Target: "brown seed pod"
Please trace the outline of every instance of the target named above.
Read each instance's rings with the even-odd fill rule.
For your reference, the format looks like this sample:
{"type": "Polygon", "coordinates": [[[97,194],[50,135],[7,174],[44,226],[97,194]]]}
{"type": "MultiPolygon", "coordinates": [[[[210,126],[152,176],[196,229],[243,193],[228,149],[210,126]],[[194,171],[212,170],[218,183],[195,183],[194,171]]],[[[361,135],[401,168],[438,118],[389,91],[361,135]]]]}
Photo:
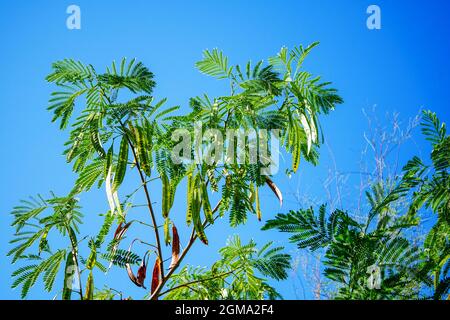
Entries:
{"type": "Polygon", "coordinates": [[[160,273],[161,269],[159,256],[158,258],[157,256],[153,270],[152,277],[151,290],[151,294],[153,294],[157,288],[160,282],[160,273]]]}
{"type": "Polygon", "coordinates": [[[141,265],[138,270],[137,274],[137,278],[136,280],[139,285],[145,289],[146,289],[145,284],[144,286],[144,281],[146,277],[146,268],[145,257],[144,259],[141,264],[141,265]]]}
{"type": "Polygon", "coordinates": [[[125,233],[128,229],[132,222],[128,222],[127,224],[124,224],[122,221],[118,226],[114,234],[114,239],[117,240],[121,240],[125,233]]]}
{"type": "Polygon", "coordinates": [[[117,227],[115,231],[114,236],[114,237],[112,238],[117,239],[118,235],[122,230],[123,228],[123,224],[125,223],[121,222],[117,227]]]}
{"type": "Polygon", "coordinates": [[[180,250],[180,246],[179,237],[177,229],[175,225],[173,225],[172,230],[173,235],[172,246],[172,258],[171,263],[169,269],[171,269],[178,263],[180,250]]]}
{"type": "MultiPolygon", "coordinates": [[[[124,225],[123,222],[120,223],[117,228],[114,235],[114,240],[112,241],[115,241],[114,245],[111,251],[112,252],[112,256],[114,256],[116,252],[120,242],[126,232],[130,226],[132,222],[133,221],[131,221],[124,225]]],[[[112,266],[112,259],[110,263],[109,268],[112,266]]]]}
{"type": "Polygon", "coordinates": [[[283,197],[281,191],[279,189],[272,180],[267,177],[266,180],[266,182],[271,189],[277,197],[278,198],[280,203],[280,208],[282,205],[283,201],[283,197]]]}
{"type": "Polygon", "coordinates": [[[136,285],[140,287],[141,286],[138,282],[136,277],[133,272],[130,265],[127,262],[126,267],[127,273],[131,281],[136,285]]]}
{"type": "MultiPolygon", "coordinates": [[[[140,267],[138,270],[137,277],[135,276],[131,267],[129,263],[125,264],[127,272],[129,278],[136,286],[145,288],[143,284],[146,276],[146,264],[145,260],[146,256],[145,254],[140,267]]],[[[133,241],[129,247],[128,252],[131,252],[133,241]]]]}

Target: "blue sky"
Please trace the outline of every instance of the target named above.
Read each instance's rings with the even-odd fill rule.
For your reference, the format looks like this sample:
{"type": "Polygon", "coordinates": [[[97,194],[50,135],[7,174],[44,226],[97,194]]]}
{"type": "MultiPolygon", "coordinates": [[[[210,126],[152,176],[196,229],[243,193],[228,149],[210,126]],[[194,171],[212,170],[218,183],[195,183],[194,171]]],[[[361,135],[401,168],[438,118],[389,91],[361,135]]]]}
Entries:
{"type": "MultiPolygon", "coordinates": [[[[305,68],[333,83],[346,102],[321,121],[328,147],[322,147],[321,165],[315,167],[303,165],[298,176],[288,179],[282,174],[274,178],[286,195],[285,205],[280,209],[269,191],[265,190],[264,218],[272,217],[278,212],[299,208],[291,192],[298,191],[321,201],[327,200],[322,185],[330,167],[335,165],[341,171],[356,171],[367,125],[362,109],[377,106],[376,113],[381,119],[386,112],[398,112],[405,122],[423,108],[435,110],[443,121],[450,122],[450,84],[449,1],[367,1],[289,0],[277,2],[260,0],[240,1],[172,1],[168,2],[144,1],[40,1],[0,2],[0,31],[1,37],[0,64],[2,73],[0,103],[3,121],[0,127],[0,143],[2,150],[0,161],[0,224],[2,231],[0,235],[0,299],[18,299],[20,290],[10,290],[10,273],[15,268],[5,256],[12,233],[9,211],[21,198],[51,190],[59,194],[68,193],[75,178],[61,153],[67,134],[59,131],[56,125],[50,124],[51,116],[45,109],[52,88],[44,80],[53,61],[69,57],[93,64],[100,70],[121,57],[135,57],[142,61],[155,73],[157,84],[155,97],[168,97],[170,104],[186,107],[190,97],[205,93],[214,96],[224,92],[224,84],[200,74],[194,67],[204,49],[220,48],[228,55],[231,63],[244,63],[249,59],[256,61],[272,56],[284,45],[290,47],[315,41],[321,42],[306,61],[305,68]],[[368,30],[366,26],[366,9],[372,3],[381,7],[382,30],[368,30]],[[82,13],[81,30],[67,30],[66,25],[66,8],[71,4],[79,5],[82,13]]],[[[207,248],[197,245],[188,261],[196,265],[206,265],[217,258],[217,249],[223,246],[228,235],[239,234],[246,240],[253,238],[261,245],[270,239],[284,245],[292,253],[296,248],[287,244],[285,235],[259,231],[261,225],[252,219],[246,226],[231,230],[225,219],[210,234],[211,245],[207,248]]],[[[98,214],[107,210],[104,192],[100,190],[81,196],[86,218],[83,233],[93,231],[100,221],[98,214]]],[[[137,297],[145,293],[128,285],[124,270],[111,271],[114,280],[109,284],[137,297]]],[[[414,142],[404,146],[400,154],[400,162],[428,149],[417,131],[414,142]]],[[[296,295],[290,280],[282,283],[273,283],[286,298],[312,297],[308,286],[305,295],[296,295]]],[[[43,299],[53,297],[38,286],[30,293],[30,298],[43,299]]],[[[180,195],[174,209],[184,215],[184,199],[180,195]]],[[[98,287],[102,286],[105,278],[102,274],[98,279],[98,287]]]]}

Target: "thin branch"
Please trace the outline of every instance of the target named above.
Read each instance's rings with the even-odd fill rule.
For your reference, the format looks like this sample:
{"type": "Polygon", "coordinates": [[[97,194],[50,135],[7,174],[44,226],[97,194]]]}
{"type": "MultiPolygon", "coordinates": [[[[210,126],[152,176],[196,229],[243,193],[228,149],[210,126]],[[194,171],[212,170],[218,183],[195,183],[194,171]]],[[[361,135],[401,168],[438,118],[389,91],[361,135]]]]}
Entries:
{"type": "MultiPolygon", "coordinates": [[[[136,165],[137,170],[138,170],[142,185],[146,198],[152,222],[154,229],[155,237],[158,249],[158,255],[160,259],[160,274],[162,279],[164,279],[164,273],[162,249],[160,238],[155,215],[147,185],[147,181],[141,169],[139,161],[133,144],[130,138],[126,132],[124,123],[119,119],[117,119],[125,134],[127,141],[131,148],[136,165]]],[[[110,99],[108,95],[106,95],[102,87],[100,86],[102,92],[105,97],[110,105],[112,105],[112,101],[110,99]]]]}
{"type": "MultiPolygon", "coordinates": [[[[179,266],[189,251],[196,240],[198,238],[194,228],[193,227],[189,241],[185,248],[182,252],[176,264],[170,269],[169,270],[167,274],[161,281],[158,286],[155,290],[150,296],[150,300],[154,300],[161,295],[159,294],[167,281],[179,266]]],[[[222,201],[223,200],[219,200],[219,201],[212,211],[213,214],[218,210],[222,201]]],[[[208,225],[206,219],[203,224],[206,228],[208,225]]]]}
{"type": "MultiPolygon", "coordinates": [[[[152,222],[154,229],[155,237],[158,250],[158,255],[160,259],[160,272],[161,278],[164,278],[164,271],[162,249],[158,227],[155,214],[153,208],[152,203],[149,192],[145,177],[143,173],[133,144],[129,136],[125,132],[125,136],[132,151],[136,166],[137,170],[138,170],[142,185],[144,189],[145,196],[147,201],[150,214],[152,222]]],[[[120,120],[120,124],[124,129],[124,124],[120,120]]]]}
{"type": "Polygon", "coordinates": [[[161,296],[175,290],[179,289],[183,287],[188,287],[193,284],[209,281],[225,277],[233,273],[237,270],[240,268],[238,268],[231,271],[226,272],[215,276],[203,279],[201,279],[189,282],[176,286],[165,291],[159,294],[161,296]]]}

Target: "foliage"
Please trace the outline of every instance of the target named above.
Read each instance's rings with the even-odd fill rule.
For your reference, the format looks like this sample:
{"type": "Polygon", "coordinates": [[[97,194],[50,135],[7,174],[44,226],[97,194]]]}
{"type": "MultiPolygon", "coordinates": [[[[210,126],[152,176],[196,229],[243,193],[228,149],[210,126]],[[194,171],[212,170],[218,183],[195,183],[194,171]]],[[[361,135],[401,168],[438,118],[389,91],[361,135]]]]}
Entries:
{"type": "Polygon", "coordinates": [[[46,291],[51,291],[55,282],[56,276],[63,261],[66,257],[69,250],[76,266],[78,263],[77,242],[76,233],[81,222],[82,215],[78,210],[80,209],[77,199],[69,197],[56,197],[53,193],[51,199],[45,199],[40,196],[27,200],[23,200],[21,205],[14,208],[13,212],[14,220],[12,224],[16,229],[15,237],[11,242],[13,248],[8,252],[8,256],[12,256],[12,262],[25,260],[31,263],[16,270],[12,275],[14,279],[12,286],[14,288],[22,285],[21,297],[24,298],[30,289],[36,282],[40,276],[43,276],[44,283],[46,291]],[[63,236],[67,236],[69,241],[66,248],[56,250],[52,251],[49,244],[48,238],[53,232],[63,236]],[[30,254],[26,254],[26,250],[33,247],[37,248],[37,253],[30,254]]]}
{"type": "Polygon", "coordinates": [[[432,145],[431,159],[433,164],[428,166],[419,158],[415,157],[409,161],[403,169],[403,174],[394,185],[388,181],[375,183],[366,194],[367,201],[371,209],[367,214],[365,223],[358,222],[346,212],[337,209],[327,216],[325,204],[320,207],[317,215],[312,208],[277,215],[274,219],[267,221],[263,229],[274,229],[291,234],[290,241],[297,244],[299,248],[312,250],[325,249],[324,276],[338,284],[337,299],[399,299],[424,298],[445,299],[450,291],[449,281],[450,249],[449,238],[450,183],[448,170],[450,162],[450,139],[446,132],[446,127],[431,111],[425,111],[423,115],[422,131],[426,138],[432,145]],[[437,214],[436,224],[432,227],[423,244],[413,242],[407,238],[420,222],[418,212],[422,209],[428,209],[437,214]],[[375,287],[374,278],[379,277],[379,283],[375,287]],[[374,274],[375,270],[379,270],[379,275],[374,274]],[[429,287],[433,288],[431,296],[429,287]]]}
{"type": "Polygon", "coordinates": [[[443,299],[450,296],[450,243],[449,239],[450,231],[450,178],[449,174],[450,162],[450,137],[446,132],[446,127],[445,123],[441,123],[436,114],[430,111],[423,111],[422,133],[431,144],[432,148],[431,155],[432,164],[426,165],[419,157],[414,157],[408,162],[404,168],[404,183],[408,185],[412,191],[412,201],[409,210],[412,212],[416,212],[423,208],[431,211],[437,215],[436,222],[427,235],[424,243],[423,258],[425,261],[423,265],[424,272],[431,274],[434,279],[432,288],[434,292],[432,296],[435,299],[443,299]]]}
{"type": "MultiPolygon", "coordinates": [[[[172,161],[171,152],[177,142],[171,139],[173,130],[183,128],[194,136],[196,120],[225,134],[227,129],[282,129],[280,138],[288,153],[292,155],[292,168],[296,172],[302,157],[315,164],[318,158],[318,148],[321,142],[319,116],[333,110],[342,100],[328,84],[302,69],[303,61],[316,43],[305,49],[301,46],[290,51],[285,47],[265,65],[262,61],[253,66],[249,61],[244,67],[230,65],[226,56],[218,50],[206,51],[196,67],[203,73],[230,82],[231,94],[213,98],[206,95],[190,99],[191,112],[184,115],[177,114],[178,106],[166,106],[167,99],[158,100],[153,96],[154,76],[141,61],[122,59],[118,65],[114,62],[101,74],[92,65],[69,59],[55,62],[46,80],[59,88],[51,94],[49,109],[62,130],[71,128],[64,155],[77,177],[72,189],[66,197],[34,201],[14,210],[16,234],[11,242],[20,244],[10,251],[13,261],[22,260],[26,265],[17,271],[15,286],[22,285],[23,298],[43,272],[48,291],[59,268],[65,260],[65,278],[62,294],[62,299],[71,299],[71,280],[78,274],[80,299],[92,299],[100,296],[95,291],[95,269],[105,272],[108,268],[104,263],[125,268],[132,283],[143,288],[148,264],[153,264],[153,271],[150,298],[157,299],[185,256],[197,239],[208,245],[206,229],[220,217],[228,214],[231,227],[245,223],[249,212],[262,217],[258,190],[267,184],[281,202],[282,193],[270,178],[260,172],[267,164],[259,162],[255,164],[246,160],[241,164],[197,163],[179,164],[172,161]],[[96,236],[88,235],[79,242],[81,216],[77,202],[82,193],[90,191],[94,186],[105,189],[109,212],[103,213],[104,221],[96,236]],[[181,246],[171,211],[179,186],[183,180],[188,181],[186,223],[193,230],[186,245],[181,246]],[[147,222],[129,219],[133,208],[140,205],[132,202],[137,191],[143,193],[150,218],[147,222]],[[56,252],[50,251],[47,233],[56,228],[68,241],[68,247],[56,252]],[[150,240],[135,238],[129,242],[126,235],[134,222],[150,228],[154,238],[150,240]],[[121,197],[124,182],[131,177],[131,169],[138,174],[139,180],[131,193],[121,197]],[[155,204],[149,183],[156,180],[161,183],[162,199],[155,204]],[[80,255],[80,244],[86,239],[89,254],[86,259],[80,255]],[[41,253],[51,255],[36,266],[33,259],[41,253]],[[136,242],[146,247],[144,253],[133,252],[132,247],[136,242]],[[217,192],[220,200],[214,207],[210,202],[211,192],[217,192]],[[165,256],[170,249],[173,253],[170,266],[165,265],[165,256]],[[117,224],[114,234],[105,246],[113,224],[117,224]],[[52,208],[55,212],[47,218],[42,212],[52,208]],[[85,296],[81,284],[85,275],[86,279],[85,296]],[[139,263],[139,268],[135,276],[132,266],[139,263]],[[121,248],[124,241],[129,243],[128,250],[121,248]],[[27,250],[39,253],[24,254],[27,250]],[[32,280],[25,279],[32,273],[32,280]],[[32,247],[39,242],[39,248],[32,247]]],[[[278,268],[283,266],[284,256],[274,253],[278,250],[266,252],[280,260],[280,267],[261,258],[250,265],[277,280],[285,276],[278,268]]],[[[208,141],[202,141],[203,146],[208,145],[208,141]]],[[[105,290],[104,297],[111,297],[105,290]]]]}
{"type": "MultiPolygon", "coordinates": [[[[336,209],[327,217],[326,208],[323,204],[316,215],[312,208],[277,215],[275,219],[269,220],[263,229],[271,229],[275,228],[282,232],[291,233],[290,241],[297,244],[299,248],[307,248],[314,251],[320,248],[326,248],[324,263],[325,267],[324,273],[327,278],[337,283],[339,289],[336,295],[337,299],[388,299],[407,295],[410,287],[415,285],[415,277],[410,273],[417,264],[418,257],[417,248],[406,239],[398,235],[401,230],[418,224],[415,218],[409,217],[391,218],[389,222],[380,223],[382,218],[372,228],[370,218],[363,224],[359,223],[353,219],[345,212],[336,209]],[[380,290],[371,286],[368,282],[371,270],[379,270],[381,281],[380,290]]],[[[394,190],[383,199],[385,200],[392,194],[394,190]]]]}
{"type": "Polygon", "coordinates": [[[283,280],[287,278],[287,271],[290,267],[290,256],[282,253],[283,247],[272,247],[272,242],[267,243],[264,247],[258,250],[255,243],[251,241],[243,246],[239,237],[235,236],[228,240],[227,245],[219,251],[222,258],[209,269],[187,266],[183,267],[178,274],[174,275],[169,281],[165,299],[176,300],[180,299],[211,300],[233,300],[244,299],[257,300],[267,298],[272,299],[281,298],[275,289],[268,284],[266,279],[256,275],[257,270],[262,276],[278,280],[283,280]]]}

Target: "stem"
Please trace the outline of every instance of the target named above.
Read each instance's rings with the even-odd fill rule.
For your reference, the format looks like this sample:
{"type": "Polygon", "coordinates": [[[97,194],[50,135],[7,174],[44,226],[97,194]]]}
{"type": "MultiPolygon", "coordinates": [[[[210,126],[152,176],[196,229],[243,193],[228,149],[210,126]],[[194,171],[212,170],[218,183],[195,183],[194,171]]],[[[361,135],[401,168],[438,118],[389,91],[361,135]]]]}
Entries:
{"type": "Polygon", "coordinates": [[[237,269],[227,272],[214,276],[213,276],[209,278],[201,279],[189,282],[176,286],[165,291],[159,294],[159,295],[163,295],[183,287],[188,287],[193,284],[199,283],[216,279],[225,277],[239,269],[238,267],[237,269]]]}
{"type": "MultiPolygon", "coordinates": [[[[176,270],[179,266],[189,251],[196,240],[197,236],[194,228],[193,227],[190,238],[187,245],[181,254],[176,264],[168,271],[167,275],[163,278],[158,286],[155,290],[151,295],[150,300],[154,300],[158,298],[161,294],[162,293],[160,293],[164,286],[167,281],[176,270]]],[[[212,211],[213,214],[218,210],[222,200],[220,200],[212,211]]],[[[207,227],[207,221],[205,220],[206,221],[202,224],[207,227]]]]}
{"type": "Polygon", "coordinates": [[[148,243],[144,241],[139,238],[136,238],[132,241],[133,245],[135,241],[139,241],[139,243],[152,247],[152,248],[157,249],[157,247],[155,245],[148,243]]]}
{"type": "MultiPolygon", "coordinates": [[[[159,232],[155,214],[153,208],[152,203],[147,185],[147,182],[143,173],[141,169],[139,161],[137,156],[136,151],[132,142],[128,135],[125,132],[125,136],[132,151],[135,161],[137,170],[138,170],[141,181],[143,187],[147,202],[154,230],[157,247],[158,254],[160,262],[160,273],[162,280],[164,277],[164,273],[163,260],[162,250],[159,232]]],[[[123,123],[120,121],[121,126],[124,127],[123,123]]]]}
{"type": "MultiPolygon", "coordinates": [[[[163,263],[164,259],[163,259],[161,243],[160,239],[159,232],[150,196],[147,185],[147,181],[144,176],[142,172],[138,158],[133,144],[130,138],[126,132],[124,123],[119,119],[117,119],[120,125],[125,132],[125,136],[130,147],[132,151],[135,161],[137,170],[138,170],[142,185],[143,186],[150,213],[151,218],[154,229],[155,237],[157,245],[158,253],[160,260],[160,274],[162,279],[164,279],[164,270],[163,263]]],[[[100,89],[110,105],[112,105],[112,102],[109,97],[105,92],[103,88],[100,85],[100,89]]]]}

